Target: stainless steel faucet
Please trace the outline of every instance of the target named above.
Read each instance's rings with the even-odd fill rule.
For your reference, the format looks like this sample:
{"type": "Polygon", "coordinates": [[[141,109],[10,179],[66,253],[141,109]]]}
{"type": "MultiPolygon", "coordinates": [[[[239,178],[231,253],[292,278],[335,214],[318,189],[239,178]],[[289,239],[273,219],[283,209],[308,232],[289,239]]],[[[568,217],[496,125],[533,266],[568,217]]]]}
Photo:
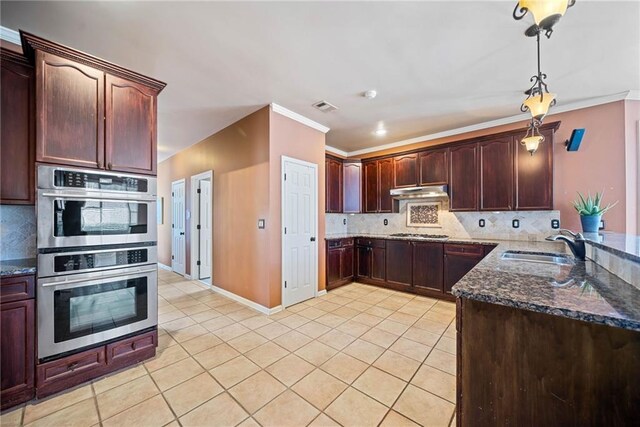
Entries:
{"type": "Polygon", "coordinates": [[[555,241],[560,240],[565,242],[569,247],[575,258],[584,262],[585,258],[585,240],[584,236],[580,233],[575,233],[569,230],[561,229],[557,235],[548,236],[545,240],[551,241],[555,241]],[[570,238],[563,234],[567,234],[571,236],[570,238]]]}

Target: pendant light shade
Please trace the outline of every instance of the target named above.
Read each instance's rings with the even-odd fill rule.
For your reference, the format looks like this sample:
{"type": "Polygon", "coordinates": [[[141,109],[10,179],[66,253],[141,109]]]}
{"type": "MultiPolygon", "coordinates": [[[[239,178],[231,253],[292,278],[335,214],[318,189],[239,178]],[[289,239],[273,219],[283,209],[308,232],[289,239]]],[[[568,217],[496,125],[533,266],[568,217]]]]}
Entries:
{"type": "Polygon", "coordinates": [[[535,153],[539,147],[539,144],[545,141],[544,136],[539,133],[538,128],[541,124],[539,121],[532,119],[531,123],[524,138],[521,141],[521,143],[532,156],[535,153]]]}
{"type": "Polygon", "coordinates": [[[536,25],[550,36],[553,27],[565,13],[567,9],[575,4],[575,0],[519,0],[513,14],[514,18],[518,20],[523,18],[530,11],[536,25]]]}
{"type": "Polygon", "coordinates": [[[527,110],[531,113],[532,117],[537,120],[541,120],[545,117],[548,112],[551,105],[555,99],[556,95],[555,93],[542,92],[541,94],[537,94],[533,95],[526,99],[523,103],[523,107],[525,111],[527,110]]]}

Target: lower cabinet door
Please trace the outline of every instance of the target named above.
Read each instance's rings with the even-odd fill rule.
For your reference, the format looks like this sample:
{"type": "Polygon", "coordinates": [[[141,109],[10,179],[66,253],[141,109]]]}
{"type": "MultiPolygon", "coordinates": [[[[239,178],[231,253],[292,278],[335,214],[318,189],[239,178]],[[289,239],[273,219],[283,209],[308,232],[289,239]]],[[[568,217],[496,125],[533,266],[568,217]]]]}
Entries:
{"type": "Polygon", "coordinates": [[[389,240],[386,244],[386,281],[391,284],[405,285],[410,286],[412,282],[412,259],[413,245],[411,241],[401,240],[389,240]]]}
{"type": "Polygon", "coordinates": [[[441,292],[443,291],[444,264],[443,255],[443,243],[419,242],[414,242],[413,251],[413,286],[420,288],[424,288],[441,292]]]}
{"type": "Polygon", "coordinates": [[[29,400],[34,397],[35,391],[35,299],[18,301],[0,304],[0,369],[1,383],[0,396],[1,408],[4,409],[29,400]]]}
{"type": "Polygon", "coordinates": [[[327,252],[327,258],[326,262],[327,268],[327,285],[330,286],[340,281],[341,277],[341,251],[340,247],[335,249],[329,249],[327,252]]]}
{"type": "Polygon", "coordinates": [[[370,249],[371,255],[371,272],[370,277],[375,280],[384,281],[386,280],[386,252],[385,248],[373,247],[370,249]]]}
{"type": "Polygon", "coordinates": [[[367,246],[358,246],[356,250],[356,269],[358,277],[369,278],[371,277],[371,248],[367,246]]]}
{"type": "Polygon", "coordinates": [[[483,256],[471,255],[466,255],[450,254],[445,254],[444,290],[444,291],[450,293],[453,286],[476,265],[480,262],[483,256]]]}
{"type": "Polygon", "coordinates": [[[340,276],[341,280],[346,281],[351,279],[354,275],[354,250],[353,246],[351,246],[342,248],[341,253],[341,272],[340,276]]]}

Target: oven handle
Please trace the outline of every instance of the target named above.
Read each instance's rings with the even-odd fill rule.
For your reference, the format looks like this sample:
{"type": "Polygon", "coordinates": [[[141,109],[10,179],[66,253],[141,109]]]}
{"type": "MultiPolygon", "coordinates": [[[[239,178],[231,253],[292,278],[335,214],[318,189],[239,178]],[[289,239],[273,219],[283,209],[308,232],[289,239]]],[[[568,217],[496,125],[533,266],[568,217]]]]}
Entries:
{"type": "Polygon", "coordinates": [[[85,282],[92,280],[100,280],[114,278],[123,277],[127,277],[141,274],[145,273],[156,272],[157,268],[133,271],[125,275],[119,274],[101,276],[93,278],[84,278],[74,279],[63,281],[44,283],[39,281],[38,285],[44,287],[58,286],[63,285],[85,282]]]}
{"type": "Polygon", "coordinates": [[[95,195],[85,194],[72,194],[50,193],[41,193],[41,195],[45,197],[65,199],[80,199],[88,201],[101,201],[106,200],[116,202],[122,202],[127,203],[139,201],[148,202],[156,202],[157,198],[154,196],[136,196],[135,198],[127,199],[120,199],[108,197],[99,197],[95,195]]]}

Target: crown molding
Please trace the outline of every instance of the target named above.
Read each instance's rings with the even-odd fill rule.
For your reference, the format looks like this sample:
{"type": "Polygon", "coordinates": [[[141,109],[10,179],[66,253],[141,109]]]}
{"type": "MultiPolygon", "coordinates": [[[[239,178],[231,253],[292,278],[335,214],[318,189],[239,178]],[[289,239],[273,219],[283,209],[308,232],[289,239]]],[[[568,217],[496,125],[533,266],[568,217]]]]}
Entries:
{"type": "Polygon", "coordinates": [[[327,145],[325,145],[325,151],[344,157],[348,157],[349,153],[343,150],[327,145]]]}
{"type": "Polygon", "coordinates": [[[296,121],[312,128],[326,134],[330,129],[330,128],[316,122],[308,118],[297,113],[287,109],[275,103],[270,103],[272,111],[296,121]]]}
{"type": "MultiPolygon", "coordinates": [[[[403,140],[395,142],[362,149],[348,152],[346,157],[352,157],[395,148],[413,144],[471,132],[490,128],[529,120],[530,118],[528,112],[516,115],[444,131],[403,140]]],[[[553,112],[547,117],[551,117],[556,114],[582,109],[623,100],[640,100],[640,91],[636,90],[631,90],[623,92],[605,96],[594,98],[554,107],[553,112]]]]}
{"type": "Polygon", "coordinates": [[[20,35],[18,31],[13,30],[3,26],[0,26],[0,39],[17,45],[21,45],[20,35]]]}

